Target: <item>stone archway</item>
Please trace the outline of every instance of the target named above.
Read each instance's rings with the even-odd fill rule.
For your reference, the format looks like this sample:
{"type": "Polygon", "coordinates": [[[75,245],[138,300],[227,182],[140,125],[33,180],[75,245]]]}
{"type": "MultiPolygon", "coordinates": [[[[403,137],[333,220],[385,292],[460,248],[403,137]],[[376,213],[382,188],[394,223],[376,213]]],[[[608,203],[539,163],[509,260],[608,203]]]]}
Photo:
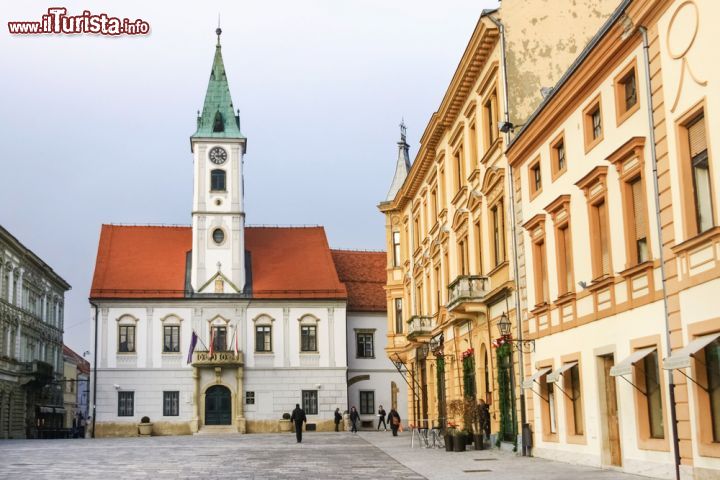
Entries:
{"type": "Polygon", "coordinates": [[[232,425],[232,395],[229,389],[223,385],[215,385],[208,388],[205,393],[205,425],[232,425]]]}

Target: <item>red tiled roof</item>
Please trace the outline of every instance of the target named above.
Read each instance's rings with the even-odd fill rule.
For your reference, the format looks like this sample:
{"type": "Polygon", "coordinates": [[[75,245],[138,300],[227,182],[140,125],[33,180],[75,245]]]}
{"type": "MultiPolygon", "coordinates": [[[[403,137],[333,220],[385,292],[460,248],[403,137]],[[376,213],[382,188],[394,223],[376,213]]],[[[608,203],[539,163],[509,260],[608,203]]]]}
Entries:
{"type": "Polygon", "coordinates": [[[383,312],[387,311],[386,295],[384,289],[387,273],[387,260],[385,252],[371,252],[340,250],[332,250],[333,259],[340,279],[346,286],[348,293],[348,311],[362,311],[383,312]]]}
{"type": "Polygon", "coordinates": [[[184,294],[186,255],[191,248],[192,234],[190,227],[117,226],[113,225],[102,225],[94,276],[90,296],[94,298],[182,298],[184,294]]]}
{"type": "MultiPolygon", "coordinates": [[[[102,225],[94,276],[91,291],[90,298],[183,298],[186,272],[186,258],[192,244],[192,231],[189,227],[122,226],[102,225]]],[[[296,228],[292,227],[247,227],[245,231],[246,248],[251,254],[252,288],[254,298],[346,298],[347,291],[338,278],[323,227],[296,228]]]]}
{"type": "Polygon", "coordinates": [[[82,373],[89,374],[90,372],[90,366],[89,362],[66,345],[63,345],[63,355],[69,357],[75,361],[78,370],[82,373]]]}

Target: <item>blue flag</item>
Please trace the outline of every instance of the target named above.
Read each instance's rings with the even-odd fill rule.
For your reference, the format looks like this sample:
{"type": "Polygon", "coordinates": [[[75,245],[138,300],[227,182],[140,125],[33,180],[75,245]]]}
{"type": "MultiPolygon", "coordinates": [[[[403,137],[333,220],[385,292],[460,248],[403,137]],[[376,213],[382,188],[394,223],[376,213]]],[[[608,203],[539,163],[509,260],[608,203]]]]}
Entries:
{"type": "Polygon", "coordinates": [[[194,331],[193,329],[191,338],[189,351],[187,360],[187,364],[191,364],[194,351],[197,343],[198,337],[194,331]]]}

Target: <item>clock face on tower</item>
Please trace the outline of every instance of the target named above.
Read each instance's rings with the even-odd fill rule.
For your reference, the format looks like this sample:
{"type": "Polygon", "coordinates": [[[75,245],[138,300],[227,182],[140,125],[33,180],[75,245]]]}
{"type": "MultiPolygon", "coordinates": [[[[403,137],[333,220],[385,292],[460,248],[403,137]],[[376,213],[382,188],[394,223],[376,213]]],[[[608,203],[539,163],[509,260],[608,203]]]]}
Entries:
{"type": "Polygon", "coordinates": [[[220,165],[224,163],[227,159],[227,152],[223,148],[219,147],[213,147],[209,152],[209,160],[215,164],[220,165]]]}

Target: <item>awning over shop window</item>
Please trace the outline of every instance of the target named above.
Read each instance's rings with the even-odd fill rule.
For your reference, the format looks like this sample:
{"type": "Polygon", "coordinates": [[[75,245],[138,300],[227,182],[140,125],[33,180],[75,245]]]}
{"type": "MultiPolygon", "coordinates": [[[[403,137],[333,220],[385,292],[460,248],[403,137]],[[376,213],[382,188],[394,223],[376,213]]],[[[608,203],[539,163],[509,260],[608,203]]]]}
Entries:
{"type": "Polygon", "coordinates": [[[655,347],[650,347],[638,350],[637,350],[620,362],[612,367],[610,371],[610,376],[621,376],[631,374],[634,365],[648,355],[657,349],[655,347]]]}
{"type": "Polygon", "coordinates": [[[695,339],[682,349],[672,354],[670,357],[663,360],[663,369],[670,370],[684,368],[691,366],[691,359],[695,354],[720,337],[720,332],[708,335],[702,336],[695,339]]]}
{"type": "Polygon", "coordinates": [[[547,380],[548,383],[556,383],[560,378],[563,374],[565,372],[578,365],[578,361],[571,361],[573,362],[568,362],[559,367],[558,369],[548,375],[547,380]]]}
{"type": "Polygon", "coordinates": [[[522,388],[529,389],[533,387],[533,383],[546,374],[551,371],[551,367],[544,367],[537,370],[533,375],[522,382],[522,388]]]}

